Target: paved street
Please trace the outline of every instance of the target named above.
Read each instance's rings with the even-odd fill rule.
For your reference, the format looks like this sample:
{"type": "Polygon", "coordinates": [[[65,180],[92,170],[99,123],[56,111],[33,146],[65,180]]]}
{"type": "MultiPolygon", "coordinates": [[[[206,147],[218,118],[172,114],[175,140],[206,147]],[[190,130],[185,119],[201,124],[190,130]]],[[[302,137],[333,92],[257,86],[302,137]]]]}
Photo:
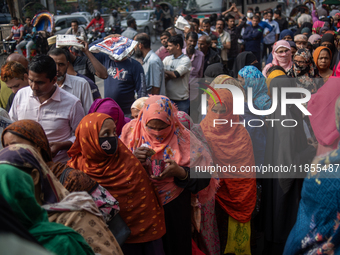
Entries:
{"type": "MultiPolygon", "coordinates": [[[[95,77],[96,79],[96,83],[99,89],[101,96],[104,97],[104,80],[97,77],[95,77]]],[[[157,40],[156,43],[151,45],[152,50],[155,51],[161,47],[161,44],[159,40],[157,40]]]]}

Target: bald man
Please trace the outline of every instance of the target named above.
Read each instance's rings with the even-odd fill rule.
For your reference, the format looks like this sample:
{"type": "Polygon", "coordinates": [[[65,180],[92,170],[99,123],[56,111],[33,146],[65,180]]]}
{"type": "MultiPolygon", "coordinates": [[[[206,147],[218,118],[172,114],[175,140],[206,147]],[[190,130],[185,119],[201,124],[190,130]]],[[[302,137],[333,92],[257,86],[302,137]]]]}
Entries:
{"type": "Polygon", "coordinates": [[[164,69],[163,64],[161,60],[158,56],[151,48],[151,44],[150,37],[145,33],[138,33],[133,39],[139,43],[135,47],[135,57],[143,59],[142,65],[144,70],[146,81],[147,90],[147,94],[158,95],[158,94],[165,95],[165,84],[164,69]]]}
{"type": "MultiPolygon", "coordinates": [[[[4,109],[8,108],[7,106],[10,96],[12,100],[14,97],[14,96],[11,89],[7,87],[6,83],[1,80],[0,83],[1,83],[0,98],[0,107],[4,109]]],[[[28,61],[23,55],[16,53],[12,53],[14,54],[10,54],[6,60],[6,63],[12,61],[18,62],[23,65],[26,69],[27,71],[29,62],[28,61]]]]}

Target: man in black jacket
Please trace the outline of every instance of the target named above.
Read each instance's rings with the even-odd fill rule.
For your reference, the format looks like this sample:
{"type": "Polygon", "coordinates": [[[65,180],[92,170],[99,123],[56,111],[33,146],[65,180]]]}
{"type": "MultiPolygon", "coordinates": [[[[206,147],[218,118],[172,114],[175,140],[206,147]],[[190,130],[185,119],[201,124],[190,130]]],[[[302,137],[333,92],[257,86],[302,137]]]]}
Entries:
{"type": "Polygon", "coordinates": [[[211,46],[211,38],[205,34],[198,39],[198,46],[199,50],[203,53],[205,57],[204,62],[204,66],[203,73],[210,64],[218,63],[222,63],[221,57],[217,54],[217,52],[212,49],[211,46]]]}

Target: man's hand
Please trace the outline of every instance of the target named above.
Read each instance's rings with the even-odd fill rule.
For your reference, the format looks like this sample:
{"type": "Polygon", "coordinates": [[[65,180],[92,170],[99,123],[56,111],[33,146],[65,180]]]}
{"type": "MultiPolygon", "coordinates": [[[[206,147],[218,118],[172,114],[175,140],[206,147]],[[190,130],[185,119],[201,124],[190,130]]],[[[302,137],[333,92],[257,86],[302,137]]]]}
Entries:
{"type": "Polygon", "coordinates": [[[50,149],[51,149],[52,157],[52,158],[56,156],[59,151],[63,150],[67,150],[72,146],[72,142],[68,141],[64,142],[53,142],[49,143],[50,149]]]}
{"type": "Polygon", "coordinates": [[[84,48],[81,49],[84,53],[89,51],[88,42],[85,41],[78,38],[78,42],[82,44],[83,46],[84,44],[84,48]]]}
{"type": "Polygon", "coordinates": [[[112,34],[110,35],[109,35],[105,37],[104,36],[104,40],[114,37],[118,37],[122,36],[119,34],[112,34]]]}
{"type": "Polygon", "coordinates": [[[162,180],[169,177],[176,177],[180,179],[184,179],[187,175],[186,171],[181,167],[173,160],[169,159],[168,159],[164,161],[164,162],[169,164],[159,176],[150,175],[152,176],[150,177],[156,180],[162,180]]]}

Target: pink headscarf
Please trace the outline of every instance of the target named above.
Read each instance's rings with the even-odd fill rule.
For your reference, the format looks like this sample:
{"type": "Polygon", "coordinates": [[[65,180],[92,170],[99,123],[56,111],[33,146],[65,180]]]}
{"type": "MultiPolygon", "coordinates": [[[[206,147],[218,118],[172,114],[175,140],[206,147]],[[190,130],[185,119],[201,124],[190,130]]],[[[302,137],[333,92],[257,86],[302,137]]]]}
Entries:
{"type": "Polygon", "coordinates": [[[124,114],[122,110],[119,106],[113,99],[109,98],[104,98],[106,99],[96,99],[93,103],[88,113],[89,114],[94,112],[103,113],[107,114],[112,117],[116,125],[116,132],[118,136],[121,134],[122,129],[125,124],[131,121],[132,120],[124,116],[124,114]]]}
{"type": "Polygon", "coordinates": [[[273,54],[273,59],[272,64],[274,65],[278,65],[282,67],[287,71],[288,70],[292,67],[292,54],[290,44],[285,40],[279,40],[273,45],[272,56],[273,54]],[[285,53],[280,54],[276,53],[277,50],[282,47],[283,47],[289,50],[285,53]]]}

